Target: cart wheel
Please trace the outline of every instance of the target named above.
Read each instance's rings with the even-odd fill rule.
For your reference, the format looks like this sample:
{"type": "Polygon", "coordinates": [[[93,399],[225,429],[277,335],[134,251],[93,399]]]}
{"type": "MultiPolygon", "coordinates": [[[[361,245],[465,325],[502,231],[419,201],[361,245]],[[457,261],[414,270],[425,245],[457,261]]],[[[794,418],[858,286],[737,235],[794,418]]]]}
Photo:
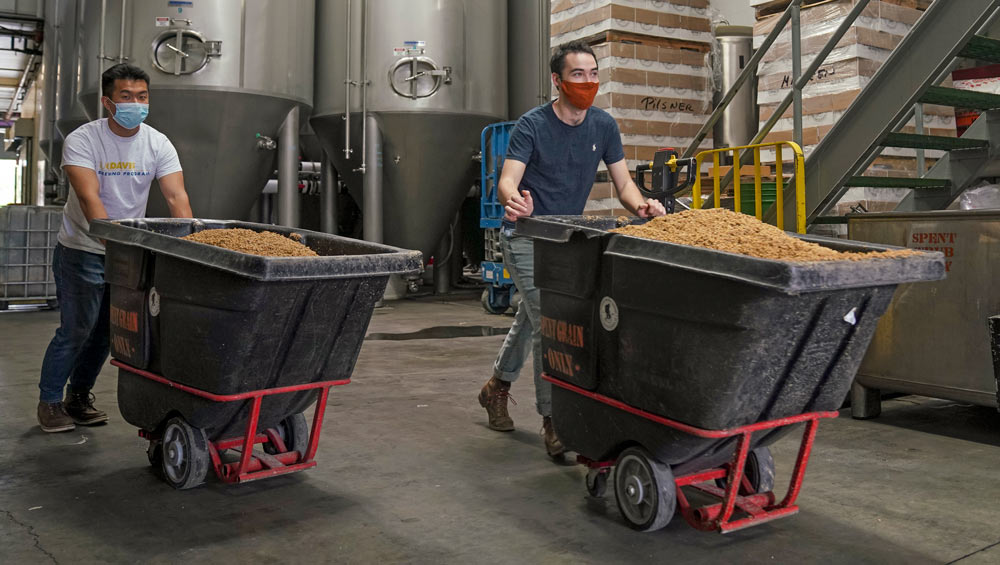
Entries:
{"type": "Polygon", "coordinates": [[[168,421],[163,437],[161,450],[162,456],[162,468],[164,480],[173,487],[177,489],[189,489],[197,486],[204,482],[209,467],[210,459],[207,437],[203,429],[192,427],[180,417],[175,417],[168,421]]]}
{"type": "MultiPolygon", "coordinates": [[[[275,427],[275,431],[285,444],[286,448],[290,451],[298,451],[301,460],[305,455],[308,448],[310,429],[305,416],[303,413],[297,413],[286,418],[275,427]]],[[[274,446],[269,442],[264,444],[264,451],[272,455],[277,452],[274,446]]]]}
{"type": "Polygon", "coordinates": [[[608,472],[606,471],[602,472],[597,470],[591,469],[588,472],[585,478],[586,486],[588,492],[591,497],[600,498],[604,496],[607,490],[608,472]]]}
{"type": "Polygon", "coordinates": [[[649,456],[645,450],[635,447],[624,450],[616,465],[614,484],[617,504],[621,513],[631,528],[645,532],[662,529],[669,523],[673,516],[676,504],[676,487],[672,473],[668,465],[663,464],[649,456]]]}
{"type": "Polygon", "coordinates": [[[147,457],[151,465],[158,470],[161,468],[163,455],[162,446],[162,442],[159,440],[150,440],[147,449],[147,457]]]}
{"type": "Polygon", "coordinates": [[[502,314],[509,308],[505,305],[494,305],[490,299],[490,289],[488,288],[483,291],[481,299],[482,305],[486,312],[492,314],[502,314]]]}
{"type": "MultiPolygon", "coordinates": [[[[741,488],[739,494],[759,494],[772,491],[774,486],[775,464],[771,453],[768,447],[759,447],[747,453],[747,459],[744,468],[744,474],[751,486],[752,492],[746,492],[746,488],[741,488]]],[[[717,479],[716,483],[719,488],[726,489],[727,479],[717,479]]]]}

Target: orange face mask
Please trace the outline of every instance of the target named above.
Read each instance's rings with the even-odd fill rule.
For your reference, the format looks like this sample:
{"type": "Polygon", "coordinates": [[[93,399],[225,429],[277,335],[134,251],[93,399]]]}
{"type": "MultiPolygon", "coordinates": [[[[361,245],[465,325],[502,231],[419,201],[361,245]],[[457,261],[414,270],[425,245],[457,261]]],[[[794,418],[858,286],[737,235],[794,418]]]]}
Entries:
{"type": "Polygon", "coordinates": [[[599,86],[599,82],[569,82],[562,80],[560,88],[567,101],[575,107],[584,110],[591,106],[597,94],[599,86]]]}

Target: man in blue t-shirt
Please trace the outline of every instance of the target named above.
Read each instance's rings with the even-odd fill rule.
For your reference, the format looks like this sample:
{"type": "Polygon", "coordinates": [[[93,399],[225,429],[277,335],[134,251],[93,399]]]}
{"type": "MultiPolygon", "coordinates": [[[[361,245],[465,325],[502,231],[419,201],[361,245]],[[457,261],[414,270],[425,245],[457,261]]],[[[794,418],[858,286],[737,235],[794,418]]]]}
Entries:
{"type": "Polygon", "coordinates": [[[632,180],[625,159],[618,126],[614,119],[600,108],[590,108],[598,90],[598,66],[592,49],[583,42],[575,41],[561,45],[550,59],[551,78],[560,95],[555,101],[530,110],[520,118],[511,134],[508,150],[498,185],[498,196],[506,211],[501,234],[501,245],[504,261],[523,299],[514,321],[495,362],[493,376],[480,391],[479,402],[487,410],[490,428],[499,431],[511,431],[515,428],[507,410],[510,385],[517,378],[529,352],[533,352],[533,363],[537,410],[543,418],[543,434],[547,453],[554,458],[562,455],[564,448],[553,430],[551,419],[551,384],[541,379],[542,366],[539,290],[533,285],[533,240],[513,234],[514,223],[521,216],[558,215],[577,215],[583,213],[600,161],[605,162],[623,207],[642,218],[665,214],[664,206],[656,200],[644,199],[632,180]]]}

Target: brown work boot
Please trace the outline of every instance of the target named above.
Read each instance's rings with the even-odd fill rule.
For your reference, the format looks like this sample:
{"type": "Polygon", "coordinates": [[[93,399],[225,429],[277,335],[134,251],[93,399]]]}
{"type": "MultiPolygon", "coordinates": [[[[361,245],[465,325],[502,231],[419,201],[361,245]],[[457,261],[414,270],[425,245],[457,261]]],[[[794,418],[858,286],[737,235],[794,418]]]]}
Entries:
{"type": "Polygon", "coordinates": [[[550,415],[543,418],[542,433],[547,453],[550,457],[559,458],[566,452],[565,448],[555,433],[550,415]]]}
{"type": "Polygon", "coordinates": [[[488,414],[488,428],[498,431],[514,431],[514,425],[507,408],[508,399],[516,405],[509,393],[510,383],[493,377],[483,387],[478,397],[480,405],[485,408],[488,414]]]}
{"type": "Polygon", "coordinates": [[[88,393],[68,393],[67,400],[63,403],[66,414],[68,414],[76,424],[83,425],[93,425],[106,422],[109,416],[103,411],[96,409],[93,404],[95,398],[93,394],[88,393]]]}
{"type": "Polygon", "coordinates": [[[66,413],[61,402],[51,403],[39,402],[37,410],[37,416],[40,426],[43,431],[52,433],[59,432],[71,431],[76,428],[73,420],[66,413]]]}

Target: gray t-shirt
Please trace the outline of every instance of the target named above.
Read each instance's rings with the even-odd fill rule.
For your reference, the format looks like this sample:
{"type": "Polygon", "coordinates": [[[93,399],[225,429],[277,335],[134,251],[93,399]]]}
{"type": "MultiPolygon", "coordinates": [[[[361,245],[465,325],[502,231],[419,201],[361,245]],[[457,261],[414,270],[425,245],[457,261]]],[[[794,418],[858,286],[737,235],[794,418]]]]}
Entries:
{"type": "Polygon", "coordinates": [[[589,108],[584,121],[574,127],[565,123],[555,115],[551,102],[526,112],[519,120],[511,133],[506,158],[526,163],[526,167],[518,190],[528,190],[534,202],[533,215],[577,215],[582,213],[594,182],[598,165],[602,159],[607,165],[623,160],[624,153],[618,126],[614,119],[604,110],[594,107],[589,108]]]}
{"type": "MultiPolygon", "coordinates": [[[[110,219],[144,218],[151,181],[182,170],[176,150],[166,136],[146,124],[142,124],[138,133],[130,137],[121,137],[111,131],[106,118],[83,124],[67,136],[64,144],[62,164],[87,168],[96,171],[99,183],[99,197],[110,219]]],[[[75,191],[71,189],[64,209],[62,225],[57,240],[66,247],[98,254],[105,254],[104,246],[89,234],[89,226],[75,191]]]]}

